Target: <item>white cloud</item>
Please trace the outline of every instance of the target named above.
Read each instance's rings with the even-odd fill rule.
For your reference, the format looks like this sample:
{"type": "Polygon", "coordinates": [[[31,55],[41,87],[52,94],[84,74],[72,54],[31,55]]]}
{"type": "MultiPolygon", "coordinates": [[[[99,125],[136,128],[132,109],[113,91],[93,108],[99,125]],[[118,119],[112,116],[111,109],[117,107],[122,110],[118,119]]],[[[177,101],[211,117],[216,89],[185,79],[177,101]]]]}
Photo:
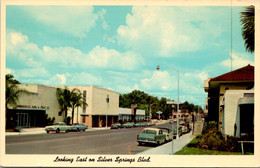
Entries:
{"type": "Polygon", "coordinates": [[[218,10],[213,11],[209,9],[203,8],[191,8],[187,7],[183,8],[173,7],[158,7],[154,6],[144,7],[137,6],[132,8],[132,13],[127,15],[126,20],[126,25],[122,25],[118,28],[117,32],[117,36],[118,42],[127,48],[131,48],[140,52],[149,51],[153,52],[155,55],[160,56],[168,57],[175,56],[177,52],[190,51],[196,51],[201,47],[205,47],[204,42],[208,41],[208,37],[215,38],[219,36],[223,31],[221,25],[222,23],[226,23],[225,20],[220,24],[217,24],[215,20],[214,14],[219,14],[216,16],[222,16],[223,14],[218,10]],[[213,16],[213,19],[209,17],[204,17],[205,15],[209,15],[213,16]],[[193,16],[196,14],[196,17],[193,16]]]}
{"type": "Polygon", "coordinates": [[[175,76],[171,76],[167,71],[154,71],[151,77],[150,78],[146,78],[141,80],[141,86],[146,89],[151,90],[160,90],[169,91],[174,89],[172,88],[176,88],[175,86],[177,86],[177,78],[175,76]],[[175,84],[176,82],[176,85],[175,84]]]}
{"type": "Polygon", "coordinates": [[[102,21],[102,25],[103,29],[108,29],[109,26],[108,25],[105,19],[104,18],[105,13],[106,15],[106,11],[107,10],[103,9],[99,11],[98,14],[102,21]]]}
{"type": "Polygon", "coordinates": [[[12,69],[6,68],[6,72],[5,70],[6,74],[12,74],[14,71],[12,69]]]}
{"type": "Polygon", "coordinates": [[[132,92],[134,90],[140,90],[139,86],[137,85],[139,84],[130,85],[126,83],[126,85],[120,85],[120,84],[116,86],[116,91],[121,93],[124,94],[132,92]]]}
{"type": "Polygon", "coordinates": [[[116,67],[120,69],[131,70],[132,70],[140,65],[144,64],[143,58],[134,53],[130,51],[129,51],[122,53],[119,52],[113,49],[108,49],[104,47],[96,46],[92,51],[87,54],[88,55],[90,59],[92,64],[97,67],[105,67],[112,68],[116,67]]]}
{"type": "Polygon", "coordinates": [[[66,78],[64,74],[56,74],[56,76],[62,85],[66,84],[66,78]]]}
{"type": "Polygon", "coordinates": [[[44,68],[29,68],[27,69],[20,69],[18,70],[17,68],[16,73],[19,77],[31,78],[36,77],[48,77],[50,75],[46,69],[44,68]]]}
{"type": "Polygon", "coordinates": [[[66,68],[70,67],[79,68],[85,69],[90,67],[93,68],[103,68],[129,70],[133,70],[139,66],[145,64],[143,58],[135,53],[130,51],[122,52],[112,49],[108,49],[104,47],[98,46],[94,47],[89,53],[85,53],[78,49],[71,47],[61,47],[53,48],[48,46],[44,46],[41,50],[36,44],[30,42],[27,36],[17,32],[9,30],[7,34],[7,51],[8,59],[20,59],[26,65],[32,67],[39,67],[43,64],[53,63],[57,63],[56,66],[66,68]]]}
{"type": "Polygon", "coordinates": [[[8,29],[7,31],[6,50],[8,58],[9,59],[13,59],[21,61],[26,65],[32,67],[37,67],[41,66],[40,60],[39,60],[42,56],[43,53],[42,52],[36,44],[32,43],[29,42],[28,37],[18,32],[8,29]]]}
{"type": "MultiPolygon", "coordinates": [[[[168,98],[177,99],[178,90],[177,89],[177,84],[178,80],[176,75],[172,75],[166,71],[154,71],[152,75],[153,76],[148,76],[145,78],[141,80],[141,89],[154,92],[154,91],[161,92],[159,96],[163,96],[168,98]]],[[[191,73],[180,73],[180,81],[179,86],[180,92],[179,90],[180,101],[198,102],[201,101],[201,97],[198,101],[198,95],[201,95],[205,93],[204,90],[203,85],[204,85],[203,81],[208,78],[208,76],[207,72],[197,70],[191,73]]]]}
{"type": "MultiPolygon", "coordinates": [[[[24,7],[23,6],[24,11],[28,12],[32,17],[43,24],[47,25],[53,28],[57,31],[59,31],[83,38],[87,36],[86,35],[85,33],[90,31],[90,29],[94,27],[99,16],[99,15],[94,13],[94,10],[92,6],[28,6],[24,7]]],[[[104,14],[104,12],[102,13],[100,14],[104,14]]]]}
{"type": "MultiPolygon", "coordinates": [[[[232,68],[234,69],[236,69],[249,65],[247,64],[254,65],[254,62],[250,60],[252,60],[249,55],[241,53],[230,53],[230,58],[232,55],[232,68]]],[[[230,68],[231,66],[231,58],[227,59],[221,62],[221,65],[227,68],[230,68]]]]}
{"type": "Polygon", "coordinates": [[[89,73],[83,72],[79,73],[68,74],[66,75],[68,80],[68,84],[69,83],[72,85],[100,85],[104,82],[103,81],[102,77],[99,76],[95,76],[89,73]]]}
{"type": "Polygon", "coordinates": [[[28,41],[28,37],[23,35],[22,34],[17,32],[12,32],[14,33],[10,33],[10,38],[9,38],[11,43],[16,46],[17,45],[22,44],[20,43],[24,43],[28,41]]]}

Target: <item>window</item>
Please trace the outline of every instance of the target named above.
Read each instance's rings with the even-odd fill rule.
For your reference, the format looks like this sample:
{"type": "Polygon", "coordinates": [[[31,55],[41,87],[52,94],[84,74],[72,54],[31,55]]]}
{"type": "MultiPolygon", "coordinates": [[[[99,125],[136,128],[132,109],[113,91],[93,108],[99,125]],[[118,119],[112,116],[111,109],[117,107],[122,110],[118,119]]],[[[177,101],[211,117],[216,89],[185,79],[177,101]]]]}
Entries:
{"type": "MultiPolygon", "coordinates": [[[[86,103],[86,101],[87,93],[85,89],[83,92],[83,99],[85,103],[86,103]]],[[[83,113],[86,113],[86,104],[84,104],[83,105],[83,113]]]]}
{"type": "Polygon", "coordinates": [[[254,97],[254,93],[244,93],[244,97],[254,97]]]}
{"type": "Polygon", "coordinates": [[[82,116],[82,123],[85,123],[85,116],[82,116]]]}

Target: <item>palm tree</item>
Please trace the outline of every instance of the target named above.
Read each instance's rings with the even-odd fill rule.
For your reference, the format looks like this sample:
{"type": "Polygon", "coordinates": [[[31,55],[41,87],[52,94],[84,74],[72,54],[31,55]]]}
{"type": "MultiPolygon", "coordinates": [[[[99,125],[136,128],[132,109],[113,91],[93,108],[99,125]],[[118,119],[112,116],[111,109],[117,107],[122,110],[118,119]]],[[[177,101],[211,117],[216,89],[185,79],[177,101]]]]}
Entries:
{"type": "Polygon", "coordinates": [[[83,105],[84,103],[87,107],[87,104],[84,98],[83,99],[83,94],[81,93],[79,89],[73,89],[71,92],[71,98],[70,103],[71,101],[72,115],[72,124],[74,120],[74,109],[77,107],[79,107],[83,105]]]}
{"type": "MultiPolygon", "coordinates": [[[[23,94],[31,95],[29,94],[36,94],[23,89],[21,89],[15,84],[21,84],[16,80],[15,80],[13,75],[9,74],[7,74],[6,77],[6,81],[5,86],[6,84],[5,93],[6,91],[5,100],[5,109],[6,115],[7,117],[7,112],[10,107],[15,108],[16,108],[17,105],[19,101],[19,96],[23,94]]],[[[7,118],[6,119],[7,121],[7,118]]],[[[7,122],[6,123],[7,125],[7,122]]]]}
{"type": "Polygon", "coordinates": [[[70,104],[71,98],[71,93],[69,89],[67,87],[66,85],[64,89],[60,88],[57,88],[56,92],[56,96],[58,100],[60,107],[61,112],[65,114],[63,114],[64,120],[66,123],[67,121],[67,114],[68,110],[71,106],[71,102],[70,104]]]}
{"type": "Polygon", "coordinates": [[[252,53],[253,51],[254,53],[254,49],[255,31],[255,8],[254,6],[250,6],[245,8],[245,11],[241,12],[240,19],[242,26],[242,36],[245,41],[246,50],[252,53]]]}

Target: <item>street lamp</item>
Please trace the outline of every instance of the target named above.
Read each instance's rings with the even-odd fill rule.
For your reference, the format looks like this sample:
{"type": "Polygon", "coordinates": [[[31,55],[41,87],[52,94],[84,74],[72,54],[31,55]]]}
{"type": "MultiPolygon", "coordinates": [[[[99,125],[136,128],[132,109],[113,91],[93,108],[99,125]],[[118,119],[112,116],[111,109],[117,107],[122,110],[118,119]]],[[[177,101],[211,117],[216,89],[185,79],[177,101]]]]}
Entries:
{"type": "MultiPolygon", "coordinates": [[[[179,128],[179,103],[180,105],[179,98],[179,70],[169,66],[164,66],[171,69],[175,71],[177,71],[178,75],[178,83],[177,88],[178,86],[177,90],[178,88],[178,93],[177,98],[178,100],[176,104],[177,104],[177,127],[176,131],[177,131],[176,139],[180,138],[178,137],[179,131],[178,126],[179,128]]],[[[157,68],[158,71],[160,68],[159,64],[156,68],[157,68]]],[[[173,131],[174,131],[174,130],[172,127],[173,131]]],[[[173,140],[172,143],[173,145],[173,140]]],[[[173,122],[174,124],[174,121],[173,122]]]]}
{"type": "Polygon", "coordinates": [[[107,108],[106,119],[106,129],[107,127],[107,116],[109,103],[109,96],[108,94],[106,100],[107,104],[107,108]]]}

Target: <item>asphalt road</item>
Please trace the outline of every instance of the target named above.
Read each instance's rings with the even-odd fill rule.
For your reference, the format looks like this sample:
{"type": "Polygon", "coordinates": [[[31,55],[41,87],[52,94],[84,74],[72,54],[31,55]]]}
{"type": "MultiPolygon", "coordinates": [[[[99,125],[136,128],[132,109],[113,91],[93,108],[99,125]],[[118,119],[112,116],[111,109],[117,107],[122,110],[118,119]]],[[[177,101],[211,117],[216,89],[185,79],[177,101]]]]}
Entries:
{"type": "MultiPolygon", "coordinates": [[[[141,152],[150,148],[154,148],[154,146],[138,146],[138,143],[136,142],[137,134],[140,133],[143,128],[130,128],[126,129],[103,130],[101,131],[83,132],[77,132],[45,134],[32,135],[12,136],[6,136],[6,154],[135,154],[141,152]]],[[[170,124],[165,124],[163,125],[159,125],[159,127],[170,127],[170,124]]]]}

